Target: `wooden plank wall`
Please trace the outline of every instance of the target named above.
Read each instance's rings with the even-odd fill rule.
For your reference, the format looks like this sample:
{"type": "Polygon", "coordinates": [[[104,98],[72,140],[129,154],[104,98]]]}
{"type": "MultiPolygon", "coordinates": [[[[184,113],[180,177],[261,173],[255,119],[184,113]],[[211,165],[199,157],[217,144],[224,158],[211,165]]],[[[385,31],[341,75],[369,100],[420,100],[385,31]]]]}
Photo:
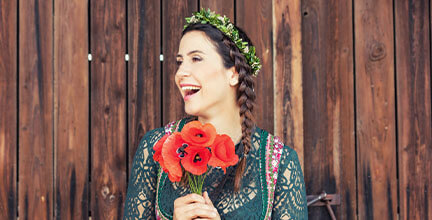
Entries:
{"type": "MultiPolygon", "coordinates": [[[[0,219],[121,219],[130,167],[139,141],[147,131],[183,116],[183,104],[173,80],[176,69],[175,58],[185,18],[202,6],[224,14],[247,32],[257,49],[263,68],[256,81],[257,105],[255,116],[260,127],[275,133],[298,152],[303,168],[308,195],[315,195],[323,192],[341,195],[341,204],[332,207],[339,219],[432,219],[432,189],[431,34],[431,0],[361,0],[345,1],[295,0],[291,1],[273,0],[206,0],[170,1],[162,0],[94,1],[90,0],[52,1],[0,1],[0,189],[0,219]]],[[[309,208],[309,219],[330,219],[326,208],[313,206],[309,208]]]]}
{"type": "Polygon", "coordinates": [[[126,52],[126,4],[122,1],[91,1],[90,6],[90,50],[92,57],[90,72],[90,156],[90,180],[90,210],[92,218],[99,219],[121,219],[123,214],[122,210],[125,199],[127,186],[127,156],[126,152],[127,146],[127,112],[126,108],[127,92],[127,80],[125,56],[126,52]]]}
{"type": "Polygon", "coordinates": [[[59,219],[88,219],[89,213],[89,140],[90,136],[89,129],[89,63],[87,57],[89,45],[88,40],[88,24],[87,1],[57,1],[53,2],[55,14],[54,21],[54,133],[54,152],[55,210],[54,215],[59,219]]]}
{"type": "MultiPolygon", "coordinates": [[[[323,190],[330,194],[336,192],[342,196],[340,207],[335,208],[336,216],[340,216],[346,219],[354,219],[356,215],[356,180],[355,171],[356,167],[354,125],[354,76],[352,7],[351,3],[343,0],[339,1],[302,0],[302,14],[303,18],[302,29],[303,82],[304,158],[304,168],[307,194],[320,194],[323,190]]],[[[322,208],[312,207],[308,210],[312,219],[329,219],[329,214],[322,208]]]]}
{"type": "Polygon", "coordinates": [[[18,51],[17,27],[18,16],[17,11],[17,1],[1,1],[0,6],[0,93],[0,180],[0,213],[0,219],[14,219],[17,213],[17,156],[17,120],[18,114],[17,107],[17,74],[17,55],[18,51]],[[3,110],[7,107],[7,111],[3,110]]]}
{"type": "Polygon", "coordinates": [[[54,177],[53,166],[53,118],[53,94],[53,61],[53,3],[46,1],[19,1],[18,16],[19,23],[18,36],[18,75],[18,106],[18,159],[18,215],[24,219],[51,219],[53,215],[53,181],[54,177]]]}
{"type": "Polygon", "coordinates": [[[363,1],[356,1],[354,6],[356,10],[354,22],[355,28],[355,50],[356,98],[356,107],[357,115],[356,119],[357,139],[358,204],[358,215],[360,219],[396,219],[397,213],[397,190],[396,143],[395,92],[394,43],[393,12],[391,0],[380,1],[367,0],[363,1]]]}
{"type": "Polygon", "coordinates": [[[154,114],[154,112],[161,112],[161,98],[162,93],[161,82],[161,64],[159,55],[161,54],[161,27],[160,23],[161,15],[161,1],[150,1],[134,0],[128,2],[127,9],[128,7],[128,53],[130,57],[128,64],[128,137],[129,167],[131,167],[134,154],[138,146],[140,140],[146,132],[162,125],[162,114],[154,114]]]}
{"type": "Polygon", "coordinates": [[[432,174],[432,152],[431,154],[432,138],[431,117],[431,51],[430,8],[427,1],[395,1],[395,23],[396,33],[395,37],[396,45],[395,49],[396,63],[396,70],[397,118],[398,128],[397,132],[398,140],[399,181],[400,213],[401,219],[432,219],[432,174]]]}
{"type": "Polygon", "coordinates": [[[304,166],[304,143],[303,110],[303,84],[297,82],[302,82],[302,33],[301,31],[302,27],[301,0],[288,2],[279,0],[273,2],[273,58],[274,68],[273,72],[274,82],[274,132],[284,139],[286,145],[290,146],[296,150],[299,156],[303,168],[304,166]],[[294,118],[297,120],[292,120],[294,118]]]}

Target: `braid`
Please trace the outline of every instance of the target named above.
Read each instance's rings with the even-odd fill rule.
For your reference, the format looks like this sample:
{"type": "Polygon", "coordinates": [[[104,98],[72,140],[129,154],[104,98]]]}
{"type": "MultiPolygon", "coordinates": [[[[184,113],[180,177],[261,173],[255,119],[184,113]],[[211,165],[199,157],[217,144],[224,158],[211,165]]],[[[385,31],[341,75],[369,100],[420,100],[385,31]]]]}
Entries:
{"type": "Polygon", "coordinates": [[[235,45],[234,43],[226,39],[225,38],[224,42],[230,49],[230,56],[234,63],[235,68],[239,75],[239,86],[237,90],[237,97],[238,103],[240,107],[240,113],[242,124],[242,142],[244,149],[244,154],[239,163],[236,170],[234,184],[234,190],[237,191],[240,189],[242,176],[243,176],[246,165],[246,158],[251,148],[251,134],[253,127],[255,123],[252,113],[255,105],[255,101],[254,82],[251,73],[252,69],[247,63],[245,58],[235,45]]]}

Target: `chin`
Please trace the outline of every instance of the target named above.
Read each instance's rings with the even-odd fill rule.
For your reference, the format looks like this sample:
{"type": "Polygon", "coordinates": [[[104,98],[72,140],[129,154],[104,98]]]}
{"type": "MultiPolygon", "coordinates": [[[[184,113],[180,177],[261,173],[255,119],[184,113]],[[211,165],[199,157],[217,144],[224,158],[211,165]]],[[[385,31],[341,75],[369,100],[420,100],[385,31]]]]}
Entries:
{"type": "Polygon", "coordinates": [[[192,106],[185,104],[185,105],[184,109],[186,114],[193,116],[198,116],[199,114],[199,110],[197,108],[193,108],[192,106]]]}

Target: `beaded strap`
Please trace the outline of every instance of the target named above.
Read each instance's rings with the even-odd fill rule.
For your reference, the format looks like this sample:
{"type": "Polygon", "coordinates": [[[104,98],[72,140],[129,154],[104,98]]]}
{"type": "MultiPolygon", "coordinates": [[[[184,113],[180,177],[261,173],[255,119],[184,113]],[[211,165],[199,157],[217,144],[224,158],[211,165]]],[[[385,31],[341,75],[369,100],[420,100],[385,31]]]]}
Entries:
{"type": "Polygon", "coordinates": [[[283,150],[284,145],[278,137],[268,134],[265,149],[265,177],[267,189],[263,192],[266,192],[266,196],[265,200],[263,204],[267,204],[266,210],[264,215],[264,219],[271,219],[272,210],[273,206],[274,198],[274,194],[276,186],[277,181],[281,155],[283,150]]]}

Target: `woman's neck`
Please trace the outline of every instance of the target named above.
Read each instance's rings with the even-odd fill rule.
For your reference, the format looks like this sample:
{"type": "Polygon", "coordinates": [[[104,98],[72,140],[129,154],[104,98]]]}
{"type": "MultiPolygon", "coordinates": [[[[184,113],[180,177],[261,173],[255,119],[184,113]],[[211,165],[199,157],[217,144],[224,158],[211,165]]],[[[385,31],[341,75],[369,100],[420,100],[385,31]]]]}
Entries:
{"type": "Polygon", "coordinates": [[[202,123],[210,123],[216,128],[216,132],[219,134],[225,134],[231,137],[231,138],[236,145],[241,139],[242,133],[241,120],[239,112],[239,109],[238,109],[234,111],[222,111],[215,115],[210,117],[206,117],[198,116],[198,120],[202,123]]]}

